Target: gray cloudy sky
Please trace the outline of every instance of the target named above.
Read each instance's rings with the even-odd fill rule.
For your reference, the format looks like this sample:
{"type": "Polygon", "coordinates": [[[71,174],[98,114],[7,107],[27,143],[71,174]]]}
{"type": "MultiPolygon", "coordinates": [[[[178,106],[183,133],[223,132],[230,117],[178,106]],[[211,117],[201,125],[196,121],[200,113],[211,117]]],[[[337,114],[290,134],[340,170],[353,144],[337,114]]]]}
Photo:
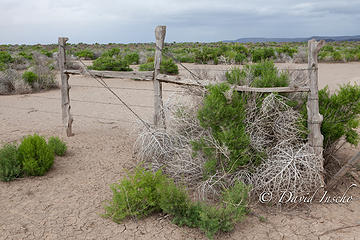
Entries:
{"type": "Polygon", "coordinates": [[[58,36],[67,36],[72,43],[82,42],[93,43],[97,42],[101,43],[116,42],[126,43],[131,42],[154,42],[154,29],[156,25],[167,25],[166,41],[170,42],[195,41],[216,41],[246,37],[308,37],[314,35],[360,35],[360,0],[236,0],[158,0],[150,1],[136,0],[130,1],[114,0],[0,0],[1,13],[0,18],[0,44],[11,43],[56,43],[58,36]]]}

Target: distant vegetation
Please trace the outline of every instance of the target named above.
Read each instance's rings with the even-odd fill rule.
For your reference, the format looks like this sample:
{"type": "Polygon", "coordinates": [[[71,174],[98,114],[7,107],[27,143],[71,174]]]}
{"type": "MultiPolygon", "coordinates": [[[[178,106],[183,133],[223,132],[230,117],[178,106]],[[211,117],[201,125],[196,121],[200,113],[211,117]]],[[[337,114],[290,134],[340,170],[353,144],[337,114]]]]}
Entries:
{"type": "Polygon", "coordinates": [[[0,95],[9,94],[19,94],[35,92],[46,89],[58,87],[55,78],[55,72],[56,62],[54,54],[57,50],[57,45],[35,45],[31,46],[27,45],[0,45],[0,95]]]}
{"type": "MultiPolygon", "coordinates": [[[[275,42],[255,43],[218,42],[212,43],[173,43],[166,43],[163,51],[170,54],[183,63],[210,64],[239,64],[256,63],[270,60],[274,62],[284,62],[307,63],[307,42],[293,42],[279,43],[275,42]]],[[[58,48],[56,44],[44,45],[0,45],[0,94],[28,93],[50,88],[57,87],[55,80],[56,59],[58,48]]],[[[92,60],[93,64],[89,69],[116,71],[133,71],[133,65],[139,65],[139,71],[152,71],[154,59],[155,48],[154,43],[108,44],[80,44],[67,44],[68,68],[80,68],[74,61],[78,58],[85,60],[92,60]]],[[[360,61],[360,41],[342,41],[338,42],[328,42],[319,52],[319,62],[345,62],[360,61]]],[[[178,74],[178,67],[168,54],[163,54],[163,60],[160,71],[166,74],[178,74]]]]}

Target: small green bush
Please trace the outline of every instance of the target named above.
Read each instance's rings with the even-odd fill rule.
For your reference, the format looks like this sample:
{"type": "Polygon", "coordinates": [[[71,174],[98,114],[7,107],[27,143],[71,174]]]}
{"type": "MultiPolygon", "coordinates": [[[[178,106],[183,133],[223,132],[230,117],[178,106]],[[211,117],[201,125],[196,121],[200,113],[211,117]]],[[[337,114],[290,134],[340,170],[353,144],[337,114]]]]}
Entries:
{"type": "MultiPolygon", "coordinates": [[[[360,86],[347,84],[347,85],[340,86],[339,90],[332,95],[327,87],[319,91],[319,112],[323,117],[323,121],[321,127],[321,132],[324,137],[324,148],[325,152],[334,147],[333,144],[337,143],[340,138],[344,137],[347,142],[355,146],[359,143],[360,137],[356,130],[360,125],[360,86]]],[[[307,119],[306,103],[305,102],[302,108],[303,119],[307,119]]],[[[303,122],[305,128],[307,128],[307,121],[303,122]]]]}
{"type": "Polygon", "coordinates": [[[17,149],[16,145],[12,144],[7,144],[0,149],[0,179],[3,181],[10,181],[20,176],[22,172],[21,167],[21,163],[18,159],[17,153],[17,149]]]}
{"type": "Polygon", "coordinates": [[[75,54],[75,56],[80,57],[78,58],[83,58],[87,60],[93,60],[95,59],[95,55],[93,51],[92,53],[92,51],[88,49],[84,49],[84,50],[77,51],[75,54]]]}
{"type": "Polygon", "coordinates": [[[132,71],[132,70],[127,62],[119,57],[116,58],[108,56],[101,56],[94,61],[92,66],[88,67],[91,69],[98,70],[120,71],[132,71]]]}
{"type": "Polygon", "coordinates": [[[179,73],[178,66],[174,63],[172,59],[164,59],[161,61],[160,68],[160,73],[165,74],[175,75],[179,73]]]}
{"type": "Polygon", "coordinates": [[[252,58],[252,60],[254,63],[259,62],[266,60],[268,60],[274,57],[275,57],[275,50],[272,48],[255,48],[251,50],[252,58]]]}
{"type": "Polygon", "coordinates": [[[9,64],[13,62],[14,60],[11,56],[7,51],[0,51],[0,71],[3,71],[8,68],[9,64]]]}
{"type": "Polygon", "coordinates": [[[235,68],[225,74],[228,82],[232,84],[240,85],[244,85],[248,84],[252,87],[264,88],[267,87],[284,87],[289,85],[289,78],[287,73],[280,73],[272,61],[267,60],[262,62],[250,65],[245,65],[242,70],[235,68]],[[245,82],[249,80],[249,83],[245,82]]]}
{"type": "Polygon", "coordinates": [[[29,136],[24,138],[20,145],[18,149],[19,155],[19,160],[22,164],[24,173],[30,176],[41,176],[45,174],[49,170],[53,164],[54,160],[54,153],[52,149],[48,146],[44,138],[35,134],[33,136],[29,136]]]}
{"type": "Polygon", "coordinates": [[[124,60],[130,65],[131,64],[139,64],[139,54],[135,52],[134,53],[130,53],[124,56],[124,60]]]}
{"type": "Polygon", "coordinates": [[[63,141],[58,137],[50,137],[48,141],[48,144],[49,146],[54,152],[57,156],[64,156],[67,150],[67,147],[65,142],[63,141]]]}
{"type": "MultiPolygon", "coordinates": [[[[161,61],[160,68],[160,73],[165,74],[174,75],[172,74],[177,74],[179,73],[178,66],[171,60],[173,59],[164,59],[161,61]]],[[[141,64],[139,67],[139,71],[154,71],[154,62],[146,62],[148,63],[141,64]]]]}
{"type": "Polygon", "coordinates": [[[247,201],[249,188],[243,184],[238,182],[230,189],[224,191],[221,203],[216,206],[211,206],[201,202],[195,202],[191,201],[185,189],[176,185],[173,180],[162,174],[161,170],[154,173],[139,167],[135,169],[134,173],[125,178],[118,183],[111,186],[113,193],[113,198],[105,207],[105,212],[104,216],[109,218],[118,223],[129,216],[142,217],[147,216],[152,213],[161,211],[170,215],[174,223],[180,226],[196,227],[204,231],[208,238],[213,239],[214,235],[221,231],[226,232],[233,230],[235,224],[244,218],[247,212],[247,201]]]}
{"type": "MultiPolygon", "coordinates": [[[[222,162],[216,162],[216,167],[222,166],[226,168],[226,171],[236,171],[237,167],[248,165],[258,165],[261,161],[263,154],[258,152],[251,148],[250,139],[246,132],[245,120],[246,114],[246,98],[236,91],[235,90],[231,90],[229,85],[225,83],[209,86],[207,95],[204,98],[203,105],[198,112],[198,117],[201,127],[210,130],[213,136],[219,143],[227,148],[229,152],[229,159],[228,159],[221,155],[216,158],[222,162]],[[231,99],[227,99],[225,95],[227,91],[231,91],[232,96],[231,99]]],[[[206,138],[198,141],[193,142],[193,149],[195,152],[200,151],[208,157],[209,161],[215,157],[216,157],[210,150],[212,147],[206,143],[206,138]]],[[[215,162],[205,163],[205,166],[209,167],[209,170],[214,169],[215,162]]]]}
{"type": "Polygon", "coordinates": [[[154,62],[149,62],[139,65],[139,71],[154,71],[154,62]]]}
{"type": "Polygon", "coordinates": [[[23,73],[22,77],[24,81],[30,85],[32,85],[38,78],[38,76],[34,73],[30,71],[27,71],[23,73]]]}
{"type": "Polygon", "coordinates": [[[114,48],[110,49],[104,52],[101,56],[102,57],[115,57],[119,55],[120,53],[120,49],[118,48],[114,48]]]}
{"type": "Polygon", "coordinates": [[[105,206],[105,210],[106,212],[104,216],[111,217],[113,221],[118,223],[127,217],[132,216],[139,217],[143,217],[155,212],[160,211],[159,202],[159,198],[157,190],[158,187],[163,185],[167,178],[159,170],[155,174],[142,168],[137,168],[133,174],[129,174],[129,176],[122,179],[120,183],[111,185],[111,187],[113,194],[113,198],[109,205],[105,206]]]}
{"type": "Polygon", "coordinates": [[[45,49],[41,49],[41,51],[40,52],[44,55],[50,58],[54,55],[53,54],[52,52],[45,49]]]}
{"type": "Polygon", "coordinates": [[[27,53],[23,51],[18,54],[18,55],[26,59],[31,61],[32,59],[33,61],[33,54],[31,53],[27,53]]]}

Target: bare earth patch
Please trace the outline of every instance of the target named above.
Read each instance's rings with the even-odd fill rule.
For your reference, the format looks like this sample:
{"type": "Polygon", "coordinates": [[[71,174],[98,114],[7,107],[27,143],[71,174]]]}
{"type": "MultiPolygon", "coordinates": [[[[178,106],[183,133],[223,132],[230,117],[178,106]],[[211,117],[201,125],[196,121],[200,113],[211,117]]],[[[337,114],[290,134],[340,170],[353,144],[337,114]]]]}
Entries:
{"type": "MultiPolygon", "coordinates": [[[[157,215],[141,220],[127,220],[121,225],[101,217],[103,202],[112,196],[109,186],[127,174],[125,169],[131,169],[136,163],[132,150],[135,134],[136,119],[110,94],[104,89],[94,88],[99,85],[90,77],[72,76],[70,80],[72,105],[74,120],[73,129],[76,136],[69,138],[65,136],[61,121],[60,94],[59,90],[27,95],[0,96],[0,144],[20,140],[24,136],[35,132],[48,137],[56,134],[68,143],[68,154],[64,157],[56,159],[53,167],[44,177],[25,178],[8,183],[0,182],[0,239],[205,239],[204,234],[197,230],[177,227],[165,216],[157,215]],[[84,88],[76,85],[84,85],[89,86],[84,88]]],[[[342,239],[359,239],[360,225],[360,187],[351,189],[350,193],[355,199],[349,204],[310,204],[300,210],[280,211],[270,211],[255,205],[254,210],[258,216],[263,216],[266,221],[261,221],[255,216],[250,216],[242,223],[237,225],[234,232],[219,236],[218,239],[342,239]]],[[[152,118],[153,108],[152,82],[141,82],[128,80],[108,79],[108,85],[115,87],[115,91],[139,113],[141,117],[150,122],[152,118]]],[[[360,62],[346,64],[319,64],[320,88],[328,84],[333,91],[339,83],[355,82],[360,83],[360,62]]],[[[347,146],[339,157],[341,161],[349,158],[360,149],[347,146]]],[[[348,186],[356,182],[349,177],[334,194],[341,195],[348,186]]],[[[199,66],[188,64],[192,68],[228,69],[230,66],[199,66]]],[[[176,88],[165,84],[165,96],[169,96],[176,88]]],[[[306,65],[296,65],[296,67],[306,67],[306,65]]],[[[279,64],[280,68],[288,65],[279,64]]]]}

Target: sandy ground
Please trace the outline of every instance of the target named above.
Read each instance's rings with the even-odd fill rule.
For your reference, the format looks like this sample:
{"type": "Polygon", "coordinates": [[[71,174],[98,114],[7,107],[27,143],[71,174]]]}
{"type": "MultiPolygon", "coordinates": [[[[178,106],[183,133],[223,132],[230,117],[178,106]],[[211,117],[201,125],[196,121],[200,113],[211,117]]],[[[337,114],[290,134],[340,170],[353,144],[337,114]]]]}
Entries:
{"type": "MultiPolygon", "coordinates": [[[[60,91],[56,90],[28,95],[0,96],[0,144],[20,140],[24,135],[38,133],[47,137],[57,134],[68,143],[68,154],[64,157],[57,157],[53,167],[46,176],[20,179],[9,183],[0,182],[0,239],[206,239],[200,230],[176,227],[166,216],[156,215],[139,221],[127,220],[121,225],[101,217],[104,201],[111,198],[110,184],[115,182],[125,175],[125,170],[133,167],[136,161],[133,157],[132,150],[135,134],[136,119],[110,94],[105,89],[97,88],[98,84],[90,77],[72,76],[70,80],[71,87],[72,111],[74,118],[73,130],[76,135],[70,138],[65,137],[61,121],[60,91]]],[[[354,188],[347,194],[353,196],[354,200],[347,204],[310,204],[299,210],[269,212],[258,206],[252,207],[256,214],[264,217],[267,221],[260,221],[256,216],[250,216],[231,233],[219,235],[217,239],[341,239],[360,239],[360,188],[354,188]]],[[[152,83],[128,80],[108,79],[108,83],[146,121],[152,121],[153,106],[152,83]]],[[[328,84],[333,91],[340,83],[355,82],[360,83],[360,62],[346,64],[319,64],[320,88],[328,84]]],[[[340,156],[341,160],[350,158],[358,149],[347,146],[340,156]]],[[[188,65],[189,68],[215,69],[214,74],[230,66],[204,66],[188,65]]],[[[349,178],[332,194],[338,196],[354,181],[349,178]]],[[[178,89],[165,85],[165,98],[178,89]]],[[[280,63],[278,67],[290,67],[280,63]]],[[[295,65],[300,68],[306,65],[295,65]]]]}

